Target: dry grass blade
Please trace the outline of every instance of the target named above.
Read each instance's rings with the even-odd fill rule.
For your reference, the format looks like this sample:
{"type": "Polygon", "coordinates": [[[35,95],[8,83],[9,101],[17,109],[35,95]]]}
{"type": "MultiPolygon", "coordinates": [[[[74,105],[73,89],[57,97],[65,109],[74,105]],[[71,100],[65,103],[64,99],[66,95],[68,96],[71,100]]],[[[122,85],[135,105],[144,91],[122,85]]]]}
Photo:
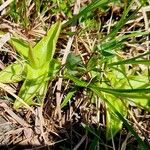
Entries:
{"type": "Polygon", "coordinates": [[[9,41],[11,36],[10,37],[10,33],[7,33],[3,35],[0,39],[0,50],[6,42],[9,41]]]}
{"type": "Polygon", "coordinates": [[[13,2],[13,0],[8,0],[4,2],[0,7],[0,11],[1,11],[6,8],[9,4],[13,2]]]}
{"type": "Polygon", "coordinates": [[[42,105],[41,107],[37,107],[36,110],[35,126],[35,131],[39,136],[40,134],[42,138],[43,136],[44,143],[47,144],[47,141],[44,134],[44,128],[43,130],[44,123],[44,119],[42,113],[42,109],[43,111],[42,105]]]}
{"type": "MultiPolygon", "coordinates": [[[[5,78],[1,77],[0,88],[0,133],[0,144],[3,135],[3,143],[6,143],[8,148],[13,149],[27,149],[28,147],[32,150],[37,149],[41,150],[46,149],[70,149],[74,150],[87,149],[123,150],[128,149],[141,149],[140,146],[146,147],[150,139],[150,131],[149,122],[150,114],[143,106],[149,107],[148,99],[149,93],[148,68],[144,63],[149,65],[149,57],[146,52],[150,51],[149,32],[150,27],[149,22],[150,3],[149,0],[114,1],[104,0],[66,0],[65,3],[61,0],[54,0],[50,1],[42,0],[25,0],[21,1],[17,0],[0,0],[0,7],[0,69],[2,70],[17,60],[21,65],[25,62],[28,66],[30,60],[33,66],[35,64],[31,60],[32,56],[26,55],[26,59],[18,54],[14,46],[9,42],[12,35],[28,43],[34,47],[46,34],[49,28],[59,20],[62,24],[61,32],[57,42],[56,50],[51,65],[47,65],[48,74],[46,80],[48,87],[45,91],[45,96],[41,103],[38,93],[32,100],[36,103],[31,103],[31,107],[25,102],[25,98],[17,95],[18,94],[25,76],[28,72],[26,66],[22,75],[23,79],[11,84],[2,84],[5,78]],[[22,104],[21,109],[15,110],[11,106],[9,99],[11,100],[16,98],[22,104]],[[56,69],[58,64],[58,69],[49,81],[48,77],[56,71],[53,68],[53,62],[56,62],[56,69]],[[137,103],[133,103],[133,99],[137,97],[137,103]],[[2,131],[4,126],[10,129],[2,131]],[[129,61],[132,60],[137,60],[135,64],[129,61]],[[115,67],[110,65],[116,63],[115,67]],[[23,144],[26,147],[20,148],[23,144]],[[126,110],[122,106],[126,105],[126,110]],[[140,60],[143,64],[139,64],[140,60]]],[[[49,58],[47,54],[42,56],[42,52],[39,52],[39,57],[32,60],[43,60],[49,58]]],[[[32,81],[29,79],[28,85],[35,82],[38,78],[32,81]]],[[[31,72],[34,78],[39,73],[31,72]]],[[[39,49],[46,47],[45,41],[39,49]]],[[[33,50],[31,55],[37,52],[33,50]]],[[[36,67],[42,63],[37,63],[36,67]]],[[[12,72],[17,70],[13,68],[12,72]]],[[[23,91],[26,91],[26,85],[23,91]]],[[[42,84],[44,80],[39,83],[42,84]]],[[[48,44],[53,45],[54,43],[48,44]]]]}
{"type": "Polygon", "coordinates": [[[11,107],[8,107],[5,103],[1,103],[0,105],[4,110],[5,111],[16,121],[21,125],[24,127],[30,127],[30,125],[24,120],[14,113],[10,108],[11,107]]]}
{"type": "MultiPolygon", "coordinates": [[[[61,108],[60,103],[61,105],[62,97],[63,97],[60,92],[62,87],[62,85],[63,79],[61,78],[59,78],[57,84],[57,91],[59,91],[59,92],[56,92],[56,98],[57,106],[55,114],[58,113],[59,119],[60,121],[62,117],[61,116],[61,108]]],[[[64,65],[66,62],[67,57],[71,50],[71,48],[74,38],[74,36],[70,37],[69,37],[66,48],[65,48],[61,64],[64,65]]],[[[80,9],[80,0],[76,0],[74,7],[74,15],[78,14],[80,9]]],[[[74,32],[76,31],[76,27],[75,24],[72,28],[71,26],[71,31],[74,32]]],[[[61,120],[60,122],[60,127],[61,125],[61,120]]],[[[61,72],[60,75],[61,77],[61,72]]]]}
{"type": "MultiPolygon", "coordinates": [[[[57,91],[59,92],[56,92],[56,103],[57,101],[56,113],[58,113],[59,119],[60,121],[61,119],[61,110],[60,103],[61,105],[62,96],[60,92],[62,87],[62,83],[63,79],[61,78],[59,78],[57,84],[57,91]]],[[[65,64],[66,60],[71,48],[74,37],[75,36],[71,37],[70,37],[67,44],[64,55],[62,60],[62,64],[65,64]]],[[[60,122],[60,127],[61,125],[61,120],[60,122]]]]}
{"type": "Polygon", "coordinates": [[[74,150],[78,150],[81,145],[87,137],[87,135],[84,135],[81,139],[79,143],[72,149],[74,150]]]}
{"type": "Polygon", "coordinates": [[[13,93],[9,87],[9,86],[6,85],[2,83],[0,83],[0,88],[7,92],[19,101],[24,104],[24,106],[30,110],[34,115],[35,113],[35,111],[27,104],[20,98],[15,94],[13,93]]]}

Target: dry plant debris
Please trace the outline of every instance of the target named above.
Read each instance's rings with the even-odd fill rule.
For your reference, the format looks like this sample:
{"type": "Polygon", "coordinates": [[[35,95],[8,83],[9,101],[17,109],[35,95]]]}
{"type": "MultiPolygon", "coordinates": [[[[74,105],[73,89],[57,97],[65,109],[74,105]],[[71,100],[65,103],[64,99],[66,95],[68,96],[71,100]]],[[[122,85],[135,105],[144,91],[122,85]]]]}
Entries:
{"type": "MultiPolygon", "coordinates": [[[[123,78],[127,78],[128,85],[132,90],[142,87],[143,91],[147,88],[147,90],[143,95],[150,100],[150,93],[148,90],[150,87],[150,70],[149,66],[150,62],[149,32],[150,16],[149,18],[150,4],[149,0],[144,0],[142,5],[141,0],[123,1],[103,0],[99,3],[98,0],[66,0],[64,4],[63,0],[41,1],[25,0],[21,1],[15,0],[2,0],[0,3],[0,69],[2,70],[17,60],[19,62],[23,58],[16,51],[14,47],[9,42],[13,36],[16,36],[33,46],[45,36],[48,30],[53,24],[59,20],[62,24],[62,28],[58,39],[54,56],[60,63],[60,67],[57,73],[48,83],[45,99],[38,105],[30,105],[17,95],[21,87],[22,82],[6,84],[0,81],[0,149],[33,149],[39,149],[43,150],[56,149],[68,150],[93,149],[123,150],[140,149],[140,142],[135,138],[140,138],[144,142],[147,147],[150,146],[150,104],[145,100],[141,101],[138,106],[132,98],[132,91],[126,99],[130,102],[125,101],[122,96],[118,95],[114,98],[108,91],[102,91],[99,95],[90,90],[94,88],[91,83],[99,83],[107,88],[109,87],[115,89],[123,87],[125,83],[117,78],[124,69],[123,78]],[[122,102],[120,114],[126,119],[137,134],[137,137],[125,126],[125,122],[119,122],[114,135],[107,129],[108,125],[111,128],[108,124],[108,116],[112,117],[108,111],[109,107],[106,101],[113,98],[115,109],[122,102]],[[18,99],[25,106],[18,109],[13,109],[14,99],[18,99]],[[116,70],[111,72],[111,68],[106,71],[106,66],[110,63],[116,70]],[[123,65],[117,70],[115,62],[120,60],[123,65]],[[142,60],[134,59],[135,63],[131,60],[141,55],[142,60]],[[117,24],[124,14],[128,15],[118,24],[117,24]],[[104,48],[104,51],[100,51],[100,58],[98,48],[104,48]],[[65,76],[66,72],[70,73],[72,77],[65,76]],[[87,9],[83,9],[92,4],[96,4],[87,9]],[[131,75],[139,76],[133,80],[131,75]],[[100,7],[96,7],[101,3],[105,4],[100,7]],[[136,82],[139,78],[138,77],[142,77],[140,81],[136,82]],[[119,81],[121,85],[117,88],[119,81]],[[142,84],[145,80],[147,84],[142,84]],[[100,73],[97,75],[95,70],[100,73]],[[130,60],[126,63],[124,60],[130,60]],[[110,51],[111,48],[116,50],[110,51]],[[116,80],[112,76],[115,75],[116,80]],[[115,57],[112,62],[112,57],[115,57]],[[114,102],[119,99],[120,101],[114,102]]],[[[139,91],[136,96],[141,96],[139,91]]]]}

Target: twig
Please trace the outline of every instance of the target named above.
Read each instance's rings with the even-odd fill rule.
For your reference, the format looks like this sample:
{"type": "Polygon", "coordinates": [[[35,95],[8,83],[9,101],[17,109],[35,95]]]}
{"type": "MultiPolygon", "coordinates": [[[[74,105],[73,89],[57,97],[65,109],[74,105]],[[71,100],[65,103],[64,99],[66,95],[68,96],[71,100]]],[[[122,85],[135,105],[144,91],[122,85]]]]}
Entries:
{"type": "Polygon", "coordinates": [[[88,135],[84,135],[80,141],[73,149],[74,150],[78,150],[78,149],[82,143],[83,143],[87,136],[88,135]]]}
{"type": "Polygon", "coordinates": [[[0,11],[1,11],[7,7],[12,1],[13,3],[13,0],[7,0],[7,1],[3,3],[0,7],[0,11]]]}
{"type": "Polygon", "coordinates": [[[3,107],[6,112],[16,121],[21,125],[24,127],[27,126],[25,127],[30,127],[30,125],[25,121],[16,115],[5,103],[1,103],[0,106],[3,107]]]}
{"type": "MultiPolygon", "coordinates": [[[[61,78],[59,78],[57,84],[57,91],[59,92],[56,92],[56,101],[57,103],[55,115],[56,115],[57,112],[58,114],[59,121],[61,120],[61,109],[60,105],[62,100],[62,97],[60,92],[62,87],[62,83],[63,79],[61,78]]],[[[66,63],[67,57],[70,52],[72,44],[74,39],[74,35],[71,37],[69,37],[68,42],[66,47],[65,52],[62,59],[62,63],[60,64],[64,65],[66,63]]],[[[80,0],[76,0],[76,2],[74,8],[74,14],[78,14],[80,7],[80,0]]],[[[76,28],[75,24],[72,28],[71,26],[71,31],[74,32],[75,32],[76,28]]],[[[60,126],[61,126],[61,122],[59,122],[60,126]]],[[[61,77],[61,72],[60,75],[61,77]]]]}

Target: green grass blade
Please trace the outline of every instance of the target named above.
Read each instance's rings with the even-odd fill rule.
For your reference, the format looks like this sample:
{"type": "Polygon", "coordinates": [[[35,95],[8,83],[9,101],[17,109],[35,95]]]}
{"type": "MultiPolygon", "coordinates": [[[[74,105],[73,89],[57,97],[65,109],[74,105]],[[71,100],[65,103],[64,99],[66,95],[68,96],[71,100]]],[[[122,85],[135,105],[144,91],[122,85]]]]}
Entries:
{"type": "Polygon", "coordinates": [[[61,104],[61,108],[65,107],[69,101],[73,96],[74,94],[77,90],[76,89],[72,89],[72,91],[71,89],[65,97],[62,103],[61,104]]]}
{"type": "Polygon", "coordinates": [[[67,75],[66,77],[73,81],[76,85],[83,87],[92,88],[97,89],[95,90],[100,91],[113,94],[117,94],[126,93],[124,94],[128,93],[126,94],[138,93],[145,94],[150,93],[150,88],[144,89],[116,89],[104,88],[98,87],[93,84],[91,84],[87,82],[81,80],[76,77],[75,77],[71,75],[67,75]]]}
{"type": "Polygon", "coordinates": [[[68,78],[74,82],[77,86],[81,86],[82,87],[91,89],[93,91],[98,94],[100,92],[102,93],[103,92],[107,94],[111,94],[115,96],[117,98],[123,99],[121,98],[123,98],[129,101],[131,101],[138,105],[139,106],[143,106],[141,107],[148,109],[146,110],[150,110],[150,102],[149,104],[150,98],[150,88],[148,88],[144,89],[146,88],[141,89],[143,88],[131,89],[115,89],[105,88],[97,87],[96,85],[88,83],[77,78],[71,75],[67,75],[67,79],[68,78]],[[144,99],[143,103],[139,100],[144,99]]]}
{"type": "Polygon", "coordinates": [[[146,55],[149,55],[150,54],[148,51],[148,53],[135,57],[133,57],[133,58],[120,61],[109,64],[108,63],[108,67],[111,67],[117,65],[131,64],[141,64],[148,65],[149,67],[150,63],[150,60],[137,60],[135,59],[141,58],[146,55]]]}
{"type": "Polygon", "coordinates": [[[87,125],[83,123],[81,123],[82,127],[84,128],[91,133],[96,137],[99,139],[100,139],[100,137],[96,132],[95,134],[95,130],[91,128],[87,125]]]}
{"type": "Polygon", "coordinates": [[[145,53],[141,55],[131,58],[126,60],[115,62],[107,65],[110,67],[116,65],[126,64],[135,63],[133,62],[137,60],[136,59],[142,58],[142,57],[150,55],[150,52],[146,52],[148,53],[145,53]]]}
{"type": "Polygon", "coordinates": [[[97,45],[98,50],[103,51],[107,51],[105,52],[109,51],[112,51],[117,48],[122,46],[124,41],[125,41],[130,38],[135,37],[143,36],[148,35],[150,34],[150,32],[148,31],[143,32],[145,31],[135,31],[133,32],[132,32],[127,35],[118,36],[117,38],[110,40],[106,42],[104,42],[100,44],[97,45]]]}
{"type": "Polygon", "coordinates": [[[71,75],[67,74],[65,77],[71,80],[78,86],[84,87],[88,87],[88,83],[84,81],[83,81],[76,77],[71,75]]]}
{"type": "Polygon", "coordinates": [[[128,6],[129,7],[125,7],[124,11],[121,18],[117,23],[113,29],[114,30],[110,30],[112,31],[102,40],[104,40],[108,38],[114,38],[117,34],[118,32],[126,23],[127,22],[135,17],[141,7],[137,9],[129,16],[128,15],[128,14],[130,10],[132,5],[133,5],[134,1],[132,0],[128,6]]]}
{"type": "Polygon", "coordinates": [[[106,0],[94,0],[89,4],[76,15],[72,17],[74,18],[72,18],[63,25],[62,28],[66,28],[65,27],[70,25],[76,23],[76,22],[80,17],[88,15],[87,14],[87,13],[92,11],[96,9],[97,8],[101,8],[99,7],[105,6],[110,2],[112,1],[106,0]]]}
{"type": "Polygon", "coordinates": [[[125,61],[120,61],[113,63],[109,64],[109,66],[121,65],[126,64],[141,64],[145,65],[150,66],[150,60],[139,60],[135,61],[134,59],[134,61],[130,60],[123,60],[125,61]]]}
{"type": "Polygon", "coordinates": [[[150,31],[142,31],[138,30],[140,31],[135,31],[128,33],[130,34],[125,35],[121,36],[123,35],[117,37],[117,42],[120,41],[126,40],[126,39],[134,37],[138,37],[148,35],[150,34],[150,31]]]}

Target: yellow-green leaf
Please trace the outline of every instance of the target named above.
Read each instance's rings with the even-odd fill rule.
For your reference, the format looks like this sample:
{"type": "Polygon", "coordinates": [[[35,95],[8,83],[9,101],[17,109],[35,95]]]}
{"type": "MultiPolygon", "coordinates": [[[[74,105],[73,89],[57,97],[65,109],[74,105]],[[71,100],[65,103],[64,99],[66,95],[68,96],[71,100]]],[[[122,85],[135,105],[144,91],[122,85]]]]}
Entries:
{"type": "MultiPolygon", "coordinates": [[[[41,96],[41,90],[44,91],[43,88],[44,87],[45,87],[46,82],[46,78],[48,75],[48,69],[49,67],[47,63],[41,70],[41,68],[39,69],[34,69],[29,65],[27,65],[27,74],[26,79],[23,84],[19,92],[18,96],[21,98],[29,105],[33,104],[33,101],[32,100],[34,97],[39,95],[39,91],[41,96]]],[[[24,105],[19,101],[17,99],[14,104],[14,108],[16,109],[24,105]]]]}
{"type": "MultiPolygon", "coordinates": [[[[122,122],[115,113],[111,107],[107,102],[106,104],[107,109],[106,120],[106,125],[107,127],[106,132],[106,136],[107,140],[113,139],[111,138],[114,137],[118,131],[122,128],[122,122]]],[[[126,107],[121,100],[112,95],[107,94],[106,99],[107,97],[107,99],[116,109],[124,118],[127,114],[127,110],[126,108],[127,104],[126,102],[126,107]]]]}
{"type": "Polygon", "coordinates": [[[37,43],[37,44],[33,49],[33,56],[35,63],[36,67],[39,68],[41,67],[46,63],[51,61],[55,52],[56,45],[58,37],[60,32],[61,26],[61,22],[58,22],[51,26],[51,27],[46,36],[45,35],[39,43],[37,43]]]}
{"type": "Polygon", "coordinates": [[[15,37],[11,38],[11,40],[9,42],[20,55],[26,58],[28,57],[29,46],[28,43],[24,42],[22,39],[18,39],[15,37]]]}
{"type": "Polygon", "coordinates": [[[24,72],[23,74],[24,68],[24,64],[16,61],[16,62],[8,66],[4,69],[1,71],[0,72],[0,82],[5,83],[11,83],[18,82],[24,79],[24,72]]]}

